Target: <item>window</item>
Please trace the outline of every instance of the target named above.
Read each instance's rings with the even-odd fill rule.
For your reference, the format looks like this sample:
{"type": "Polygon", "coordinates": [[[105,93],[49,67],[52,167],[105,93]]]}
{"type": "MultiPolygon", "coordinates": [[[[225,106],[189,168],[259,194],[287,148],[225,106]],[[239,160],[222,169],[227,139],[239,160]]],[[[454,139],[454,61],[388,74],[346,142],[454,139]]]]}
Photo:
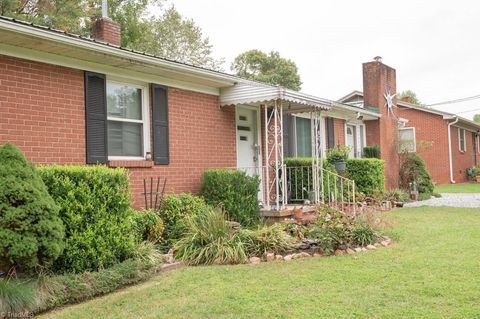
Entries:
{"type": "Polygon", "coordinates": [[[311,120],[306,118],[295,117],[295,122],[296,144],[296,157],[308,157],[312,156],[312,148],[311,125],[311,120]]]}
{"type": "Polygon", "coordinates": [[[459,144],[459,148],[460,152],[466,152],[466,134],[465,129],[459,128],[458,129],[458,134],[459,144]]]}
{"type": "Polygon", "coordinates": [[[410,127],[408,128],[400,128],[399,131],[399,151],[402,152],[406,151],[409,152],[415,152],[416,150],[415,129],[414,127],[410,127]]]}
{"type": "Polygon", "coordinates": [[[149,147],[148,136],[149,134],[147,116],[148,112],[146,106],[144,95],[146,90],[145,88],[132,85],[108,81],[107,84],[107,123],[108,157],[121,157],[144,158],[149,147]]]}
{"type": "Polygon", "coordinates": [[[476,141],[477,139],[477,151],[480,155],[480,136],[477,136],[476,141]]]}

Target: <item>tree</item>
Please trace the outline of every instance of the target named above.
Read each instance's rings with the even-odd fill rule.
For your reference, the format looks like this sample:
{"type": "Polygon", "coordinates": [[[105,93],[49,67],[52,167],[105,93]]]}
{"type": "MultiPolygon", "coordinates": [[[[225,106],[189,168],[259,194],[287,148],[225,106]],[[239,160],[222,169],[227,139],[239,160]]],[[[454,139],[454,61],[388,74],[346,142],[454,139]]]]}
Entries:
{"type": "Polygon", "coordinates": [[[0,270],[8,271],[11,267],[15,267],[22,271],[31,270],[40,265],[48,265],[60,256],[63,249],[64,227],[59,215],[59,208],[49,194],[45,185],[33,164],[27,161],[19,149],[13,145],[8,143],[0,147],[0,270]]]}
{"type": "Polygon", "coordinates": [[[473,120],[476,122],[480,123],[480,114],[475,114],[473,120]]]}
{"type": "MultiPolygon", "coordinates": [[[[160,7],[164,0],[108,0],[108,16],[121,25],[121,46],[157,55],[161,57],[181,62],[214,69],[220,69],[224,61],[213,58],[211,45],[208,38],[204,36],[201,29],[190,19],[185,19],[173,6],[166,9],[160,17],[154,16],[149,13],[152,6],[160,7]]],[[[69,32],[86,36],[90,35],[92,23],[101,16],[101,0],[0,0],[0,13],[3,15],[47,26],[69,32]]]]}
{"type": "Polygon", "coordinates": [[[212,55],[212,46],[209,41],[208,37],[204,37],[201,29],[196,25],[192,19],[184,19],[174,6],[170,6],[159,18],[153,19],[148,23],[148,29],[142,42],[137,46],[141,51],[145,51],[165,58],[194,65],[206,67],[211,69],[220,70],[221,66],[224,62],[222,59],[215,59],[212,55]]]}
{"type": "Polygon", "coordinates": [[[273,51],[267,54],[259,50],[249,50],[237,56],[231,66],[231,70],[239,76],[249,79],[256,80],[280,86],[297,91],[301,89],[301,81],[296,64],[291,60],[283,58],[280,56],[279,52],[273,51]]]}
{"type": "Polygon", "coordinates": [[[397,99],[400,100],[405,99],[403,98],[408,97],[410,101],[409,102],[416,105],[422,105],[422,104],[418,98],[416,93],[410,90],[405,90],[407,91],[403,91],[397,94],[397,99]]]}

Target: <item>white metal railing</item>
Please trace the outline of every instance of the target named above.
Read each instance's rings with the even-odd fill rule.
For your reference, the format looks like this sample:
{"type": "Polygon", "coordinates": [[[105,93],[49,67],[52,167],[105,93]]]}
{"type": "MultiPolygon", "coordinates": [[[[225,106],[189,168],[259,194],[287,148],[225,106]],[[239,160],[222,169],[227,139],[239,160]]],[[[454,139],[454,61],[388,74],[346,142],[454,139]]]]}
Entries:
{"type": "Polygon", "coordinates": [[[310,166],[286,167],[286,174],[287,203],[324,203],[330,206],[333,206],[343,210],[350,208],[355,211],[356,202],[355,197],[355,182],[334,172],[333,172],[320,167],[310,166]],[[316,178],[319,183],[314,183],[316,178]]]}

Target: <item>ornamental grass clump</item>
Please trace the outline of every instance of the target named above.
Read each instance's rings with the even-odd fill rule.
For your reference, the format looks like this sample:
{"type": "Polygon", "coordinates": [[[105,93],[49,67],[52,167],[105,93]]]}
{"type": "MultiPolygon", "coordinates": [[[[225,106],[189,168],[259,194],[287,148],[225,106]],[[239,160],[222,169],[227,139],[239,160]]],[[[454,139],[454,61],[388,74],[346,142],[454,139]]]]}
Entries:
{"type": "Polygon", "coordinates": [[[174,250],[177,258],[189,265],[228,264],[232,264],[243,263],[247,261],[247,257],[244,245],[238,232],[230,227],[229,223],[226,221],[224,212],[219,209],[207,209],[201,214],[194,216],[188,216],[186,219],[186,233],[174,246],[174,250]]]}
{"type": "Polygon", "coordinates": [[[283,253],[290,250],[294,241],[292,237],[285,232],[285,226],[279,223],[269,226],[263,225],[251,230],[249,229],[243,229],[240,231],[240,235],[244,244],[246,252],[248,256],[261,256],[267,253],[277,253],[275,254],[283,253]]]}

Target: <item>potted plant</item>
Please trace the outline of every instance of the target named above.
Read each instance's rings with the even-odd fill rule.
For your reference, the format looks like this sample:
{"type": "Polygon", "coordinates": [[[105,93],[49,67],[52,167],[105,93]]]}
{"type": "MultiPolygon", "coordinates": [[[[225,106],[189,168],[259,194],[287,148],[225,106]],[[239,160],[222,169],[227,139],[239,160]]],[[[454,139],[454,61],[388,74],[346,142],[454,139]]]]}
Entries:
{"type": "Polygon", "coordinates": [[[339,172],[344,172],[346,169],[346,163],[350,151],[350,147],[346,146],[342,146],[336,145],[336,146],[329,150],[327,157],[327,161],[333,165],[335,165],[336,170],[339,172]]]}

